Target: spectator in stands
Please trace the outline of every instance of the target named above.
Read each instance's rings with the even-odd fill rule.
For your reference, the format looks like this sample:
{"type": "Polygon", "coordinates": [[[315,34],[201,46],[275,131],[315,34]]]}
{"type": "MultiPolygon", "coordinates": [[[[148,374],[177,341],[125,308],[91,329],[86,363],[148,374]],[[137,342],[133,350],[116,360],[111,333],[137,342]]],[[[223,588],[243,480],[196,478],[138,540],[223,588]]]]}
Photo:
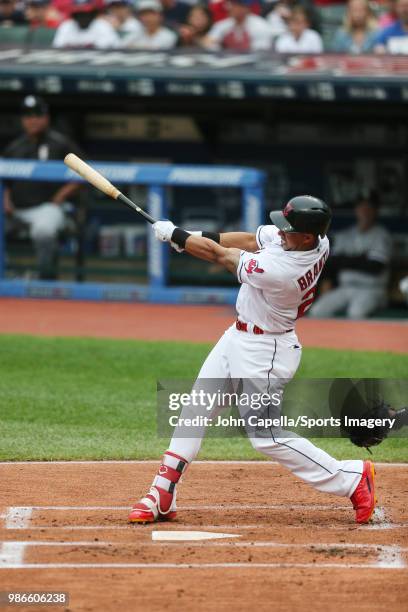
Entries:
{"type": "Polygon", "coordinates": [[[374,51],[378,53],[408,53],[408,0],[397,0],[396,9],[398,20],[394,23],[380,31],[374,41],[374,51]]]}
{"type": "Polygon", "coordinates": [[[63,18],[69,18],[71,13],[71,0],[52,0],[52,5],[58,12],[63,18]]]}
{"type": "Polygon", "coordinates": [[[321,53],[323,50],[323,43],[320,34],[314,30],[310,29],[310,23],[307,11],[301,6],[297,6],[293,8],[289,21],[289,31],[279,36],[275,44],[275,50],[279,53],[321,53]]]}
{"type": "MultiPolygon", "coordinates": [[[[79,189],[79,185],[74,183],[62,183],[22,181],[11,181],[6,184],[4,195],[4,206],[9,225],[17,222],[28,225],[31,238],[34,244],[38,263],[39,277],[43,279],[55,279],[57,275],[58,233],[65,227],[64,205],[72,199],[79,189]]],[[[62,160],[69,151],[81,155],[77,145],[64,135],[51,129],[48,107],[44,100],[35,96],[27,96],[22,103],[22,119],[23,135],[14,140],[3,153],[4,157],[13,159],[62,160]]]]}
{"type": "Polygon", "coordinates": [[[132,33],[125,37],[123,41],[123,46],[128,48],[150,50],[164,50],[174,48],[177,43],[177,37],[176,33],[168,28],[163,26],[163,14],[162,7],[159,0],[139,0],[137,7],[138,13],[138,17],[142,24],[143,28],[141,34],[132,33]]]}
{"type": "Polygon", "coordinates": [[[330,317],[345,310],[347,318],[360,319],[369,316],[379,308],[386,306],[387,298],[388,268],[390,262],[392,245],[390,235],[386,229],[377,223],[377,204],[375,194],[368,196],[360,196],[355,207],[356,225],[338,233],[335,237],[332,254],[327,263],[327,274],[338,277],[338,287],[329,291],[320,297],[311,309],[310,313],[312,317],[323,318],[330,317]]]}
{"type": "Polygon", "coordinates": [[[181,24],[186,22],[187,16],[192,5],[196,4],[196,0],[159,0],[161,4],[163,17],[163,24],[168,28],[176,31],[181,24]]]}
{"type": "Polygon", "coordinates": [[[333,43],[332,50],[339,53],[349,53],[356,54],[365,53],[371,51],[377,34],[377,21],[372,11],[368,0],[349,0],[343,27],[337,31],[333,43]]]}
{"type": "Polygon", "coordinates": [[[288,23],[292,13],[293,8],[296,6],[303,6],[307,11],[310,21],[312,29],[320,30],[320,19],[311,0],[279,0],[266,3],[266,18],[271,28],[272,34],[275,40],[280,35],[289,31],[288,23]]]}
{"type": "Polygon", "coordinates": [[[207,48],[215,50],[220,49],[225,49],[243,52],[248,51],[253,51],[266,50],[270,48],[272,40],[271,30],[265,19],[261,17],[251,13],[251,8],[252,0],[230,0],[228,5],[229,17],[214,24],[203,43],[207,48]]]}
{"type": "Polygon", "coordinates": [[[61,17],[51,4],[50,0],[28,0],[26,4],[25,15],[30,27],[35,28],[39,27],[44,28],[57,28],[61,21],[61,17]]]}
{"type": "Polygon", "coordinates": [[[191,47],[195,46],[198,47],[202,46],[204,40],[210,29],[212,24],[211,15],[208,8],[204,5],[196,5],[191,8],[189,12],[185,23],[181,25],[178,32],[179,34],[179,44],[191,47]]]}
{"type": "Polygon", "coordinates": [[[108,20],[100,15],[103,5],[101,0],[71,0],[70,18],[64,21],[58,28],[53,41],[53,47],[60,48],[89,48],[104,49],[115,48],[120,45],[120,38],[113,26],[108,21],[108,20]]]}
{"type": "MultiPolygon", "coordinates": [[[[230,0],[208,0],[208,6],[212,19],[213,23],[223,20],[229,17],[229,11],[228,6],[230,0]]],[[[262,11],[262,7],[265,5],[264,0],[251,0],[250,7],[250,12],[256,15],[260,15],[262,11]]]]}
{"type": "Polygon", "coordinates": [[[387,0],[383,5],[385,11],[380,16],[378,21],[378,25],[379,29],[383,29],[393,24],[398,20],[398,16],[396,10],[396,0],[387,0]]]}
{"type": "Polygon", "coordinates": [[[293,4],[293,0],[280,0],[273,3],[272,8],[265,17],[268,22],[270,26],[273,38],[275,39],[282,34],[288,32],[288,22],[292,12],[293,4]]]}
{"type": "Polygon", "coordinates": [[[7,26],[26,25],[26,19],[24,13],[17,5],[17,0],[0,0],[0,26],[7,26]]]}
{"type": "Polygon", "coordinates": [[[106,17],[111,24],[121,36],[131,33],[136,33],[141,34],[143,29],[141,23],[133,14],[133,6],[131,0],[106,0],[107,12],[106,17]]]}

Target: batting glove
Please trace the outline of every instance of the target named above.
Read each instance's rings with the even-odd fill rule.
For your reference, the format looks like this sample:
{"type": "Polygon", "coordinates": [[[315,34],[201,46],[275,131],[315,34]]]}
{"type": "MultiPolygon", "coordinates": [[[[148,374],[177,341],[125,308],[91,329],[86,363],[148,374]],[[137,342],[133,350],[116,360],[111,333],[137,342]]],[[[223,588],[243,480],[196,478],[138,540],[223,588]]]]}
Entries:
{"type": "Polygon", "coordinates": [[[176,226],[170,221],[158,221],[152,226],[157,239],[164,242],[170,242],[171,247],[179,253],[183,252],[185,250],[170,240],[176,226]]]}
{"type": "Polygon", "coordinates": [[[164,242],[171,242],[171,237],[176,227],[171,221],[158,221],[152,225],[156,238],[164,242]]]}

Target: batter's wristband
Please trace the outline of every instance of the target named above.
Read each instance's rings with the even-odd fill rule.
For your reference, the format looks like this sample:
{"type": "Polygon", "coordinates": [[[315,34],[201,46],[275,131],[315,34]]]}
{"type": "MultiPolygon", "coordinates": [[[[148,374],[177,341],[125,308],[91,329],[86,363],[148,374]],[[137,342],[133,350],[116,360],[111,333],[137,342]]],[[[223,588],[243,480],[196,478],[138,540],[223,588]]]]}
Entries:
{"type": "Polygon", "coordinates": [[[204,237],[210,239],[219,244],[220,242],[221,236],[220,238],[220,233],[216,232],[203,231],[202,233],[202,237],[204,237]]]}
{"type": "Polygon", "coordinates": [[[185,247],[186,242],[187,238],[191,236],[192,235],[188,232],[180,228],[176,227],[173,232],[171,237],[171,241],[176,244],[180,247],[184,249],[185,247]]]}

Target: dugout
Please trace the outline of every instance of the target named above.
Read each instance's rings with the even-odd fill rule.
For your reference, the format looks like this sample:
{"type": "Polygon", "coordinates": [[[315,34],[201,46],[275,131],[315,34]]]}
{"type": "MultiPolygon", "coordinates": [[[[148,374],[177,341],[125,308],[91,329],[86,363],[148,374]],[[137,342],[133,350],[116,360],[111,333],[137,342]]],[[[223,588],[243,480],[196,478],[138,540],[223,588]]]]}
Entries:
{"type": "MultiPolygon", "coordinates": [[[[54,125],[78,140],[90,159],[120,161],[243,165],[264,170],[267,175],[266,203],[268,207],[278,206],[292,194],[311,192],[330,201],[335,211],[333,231],[348,225],[352,219],[351,207],[356,196],[362,190],[376,189],[381,203],[381,222],[393,232],[395,245],[391,291],[392,301],[397,307],[403,300],[396,287],[400,278],[408,273],[407,168],[407,141],[408,58],[353,58],[337,56],[284,58],[262,54],[255,57],[222,54],[156,53],[133,54],[123,53],[32,51],[22,53],[0,54],[0,107],[3,119],[0,129],[1,147],[13,137],[18,129],[17,104],[23,94],[35,92],[46,97],[51,106],[54,125]]],[[[84,240],[85,257],[84,278],[118,282],[143,282],[145,271],[142,246],[140,256],[103,258],[98,251],[100,228],[135,222],[130,214],[111,202],[104,202],[103,215],[99,193],[89,191],[86,196],[87,218],[84,240]]],[[[239,196],[236,189],[172,189],[169,197],[171,217],[177,222],[201,217],[216,226],[234,230],[240,215],[239,196]]],[[[180,269],[171,265],[170,281],[174,284],[210,284],[226,286],[231,282],[227,275],[195,262],[180,269]]],[[[144,199],[144,187],[132,189],[131,196],[144,199]]],[[[74,272],[67,259],[64,275],[71,279],[74,272]]]]}

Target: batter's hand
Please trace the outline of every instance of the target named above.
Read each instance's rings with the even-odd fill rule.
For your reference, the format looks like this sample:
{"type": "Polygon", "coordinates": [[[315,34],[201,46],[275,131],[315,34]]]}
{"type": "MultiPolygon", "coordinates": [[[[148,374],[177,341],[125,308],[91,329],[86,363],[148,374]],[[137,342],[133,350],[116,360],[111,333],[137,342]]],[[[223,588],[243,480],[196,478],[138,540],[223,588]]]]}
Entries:
{"type": "Polygon", "coordinates": [[[184,251],[184,249],[180,247],[176,244],[171,241],[171,237],[176,226],[170,221],[158,221],[152,225],[155,235],[158,240],[165,242],[170,242],[171,247],[180,253],[184,251]]]}
{"type": "Polygon", "coordinates": [[[171,237],[176,227],[171,221],[158,221],[152,225],[156,238],[164,242],[171,242],[171,237]]]}

